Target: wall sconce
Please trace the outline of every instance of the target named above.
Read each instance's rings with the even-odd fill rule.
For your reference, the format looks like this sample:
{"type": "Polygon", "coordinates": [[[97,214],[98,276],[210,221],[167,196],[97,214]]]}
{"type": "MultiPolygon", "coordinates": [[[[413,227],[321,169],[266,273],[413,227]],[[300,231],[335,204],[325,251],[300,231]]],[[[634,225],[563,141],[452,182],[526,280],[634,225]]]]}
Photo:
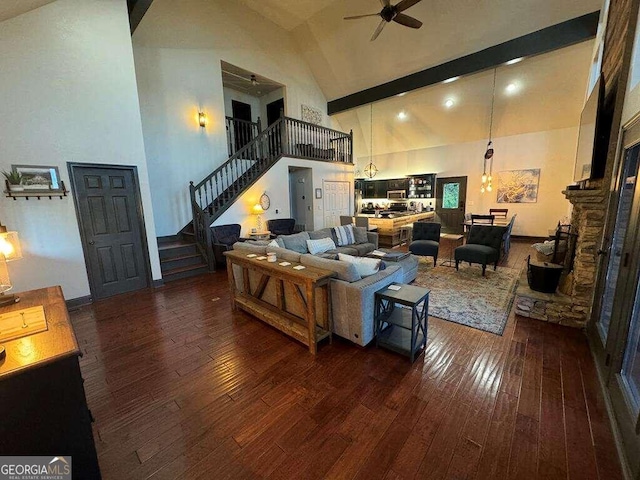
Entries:
{"type": "Polygon", "coordinates": [[[200,127],[205,128],[207,124],[207,117],[206,113],[202,112],[198,112],[198,119],[200,127]]]}

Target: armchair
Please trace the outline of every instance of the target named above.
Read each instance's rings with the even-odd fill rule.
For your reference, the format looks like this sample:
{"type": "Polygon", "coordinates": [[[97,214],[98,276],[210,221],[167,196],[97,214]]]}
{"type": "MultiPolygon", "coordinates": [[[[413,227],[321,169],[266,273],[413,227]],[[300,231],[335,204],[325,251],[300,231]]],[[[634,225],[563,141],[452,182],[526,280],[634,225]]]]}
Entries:
{"type": "Polygon", "coordinates": [[[270,232],[273,238],[278,235],[289,235],[294,233],[295,225],[296,220],[292,218],[286,218],[282,219],[272,219],[267,221],[267,228],[270,232]]]}
{"type": "Polygon", "coordinates": [[[455,249],[454,254],[457,271],[460,261],[466,261],[470,263],[475,263],[482,264],[482,275],[485,275],[487,263],[494,263],[494,271],[497,267],[497,264],[500,259],[500,253],[503,237],[507,230],[507,227],[492,226],[486,225],[473,225],[470,229],[466,244],[455,249]]]}
{"type": "Polygon", "coordinates": [[[412,240],[409,246],[409,251],[414,254],[424,256],[432,256],[434,259],[434,267],[436,266],[439,249],[439,244],[441,228],[441,223],[421,222],[415,222],[413,225],[413,229],[412,240]]]}
{"type": "Polygon", "coordinates": [[[237,224],[229,224],[227,225],[220,225],[211,227],[214,255],[217,263],[221,263],[225,262],[224,256],[222,252],[233,249],[233,244],[239,241],[241,230],[241,225],[237,224]]]}

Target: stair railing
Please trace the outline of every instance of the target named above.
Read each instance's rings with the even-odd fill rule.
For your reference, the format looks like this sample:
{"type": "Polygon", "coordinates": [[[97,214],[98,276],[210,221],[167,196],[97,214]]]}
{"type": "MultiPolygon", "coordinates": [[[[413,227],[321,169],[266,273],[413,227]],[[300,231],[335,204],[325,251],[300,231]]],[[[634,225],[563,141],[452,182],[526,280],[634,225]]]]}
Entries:
{"type": "Polygon", "coordinates": [[[215,263],[210,226],[237,198],[281,157],[286,156],[331,162],[352,163],[353,155],[353,135],[292,118],[281,116],[278,120],[259,133],[248,143],[231,155],[228,160],[197,184],[190,182],[190,193],[193,217],[193,228],[196,242],[200,252],[207,260],[210,270],[215,270],[215,263]]]}
{"type": "Polygon", "coordinates": [[[233,117],[226,116],[225,121],[227,138],[228,154],[231,156],[254,139],[262,131],[260,118],[255,122],[245,120],[233,117]]]}

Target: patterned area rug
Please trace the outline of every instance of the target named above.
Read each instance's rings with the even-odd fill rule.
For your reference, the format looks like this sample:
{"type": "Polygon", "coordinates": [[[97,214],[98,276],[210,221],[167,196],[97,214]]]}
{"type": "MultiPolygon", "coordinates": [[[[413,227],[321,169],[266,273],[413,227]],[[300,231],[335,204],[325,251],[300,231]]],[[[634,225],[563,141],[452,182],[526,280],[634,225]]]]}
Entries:
{"type": "Polygon", "coordinates": [[[502,335],[514,297],[520,270],[500,266],[495,272],[492,267],[487,267],[486,276],[482,277],[481,265],[461,264],[459,271],[452,267],[441,266],[433,267],[432,257],[420,258],[418,273],[415,284],[430,289],[429,304],[429,315],[500,335],[502,335]]]}

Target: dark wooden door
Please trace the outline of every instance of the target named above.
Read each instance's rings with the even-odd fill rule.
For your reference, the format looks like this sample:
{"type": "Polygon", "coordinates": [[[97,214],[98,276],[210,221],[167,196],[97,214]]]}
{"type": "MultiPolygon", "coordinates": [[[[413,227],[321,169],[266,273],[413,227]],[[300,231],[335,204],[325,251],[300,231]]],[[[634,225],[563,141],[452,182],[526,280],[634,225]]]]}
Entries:
{"type": "Polygon", "coordinates": [[[144,230],[137,178],[135,167],[104,167],[71,165],[70,168],[81,232],[92,296],[99,299],[144,288],[149,286],[148,252],[144,235],[144,230]]]}
{"type": "Polygon", "coordinates": [[[466,202],[467,180],[467,176],[462,177],[453,177],[437,178],[436,183],[436,214],[442,225],[442,233],[455,233],[459,234],[463,233],[463,226],[466,202]]]}
{"type": "Polygon", "coordinates": [[[281,114],[284,110],[284,100],[285,99],[281,98],[277,100],[268,104],[267,105],[267,120],[269,126],[280,118],[281,114]]]}
{"type": "Polygon", "coordinates": [[[235,148],[236,152],[252,140],[252,135],[251,126],[252,116],[251,105],[238,101],[232,99],[232,111],[234,132],[233,132],[235,148]]]}

